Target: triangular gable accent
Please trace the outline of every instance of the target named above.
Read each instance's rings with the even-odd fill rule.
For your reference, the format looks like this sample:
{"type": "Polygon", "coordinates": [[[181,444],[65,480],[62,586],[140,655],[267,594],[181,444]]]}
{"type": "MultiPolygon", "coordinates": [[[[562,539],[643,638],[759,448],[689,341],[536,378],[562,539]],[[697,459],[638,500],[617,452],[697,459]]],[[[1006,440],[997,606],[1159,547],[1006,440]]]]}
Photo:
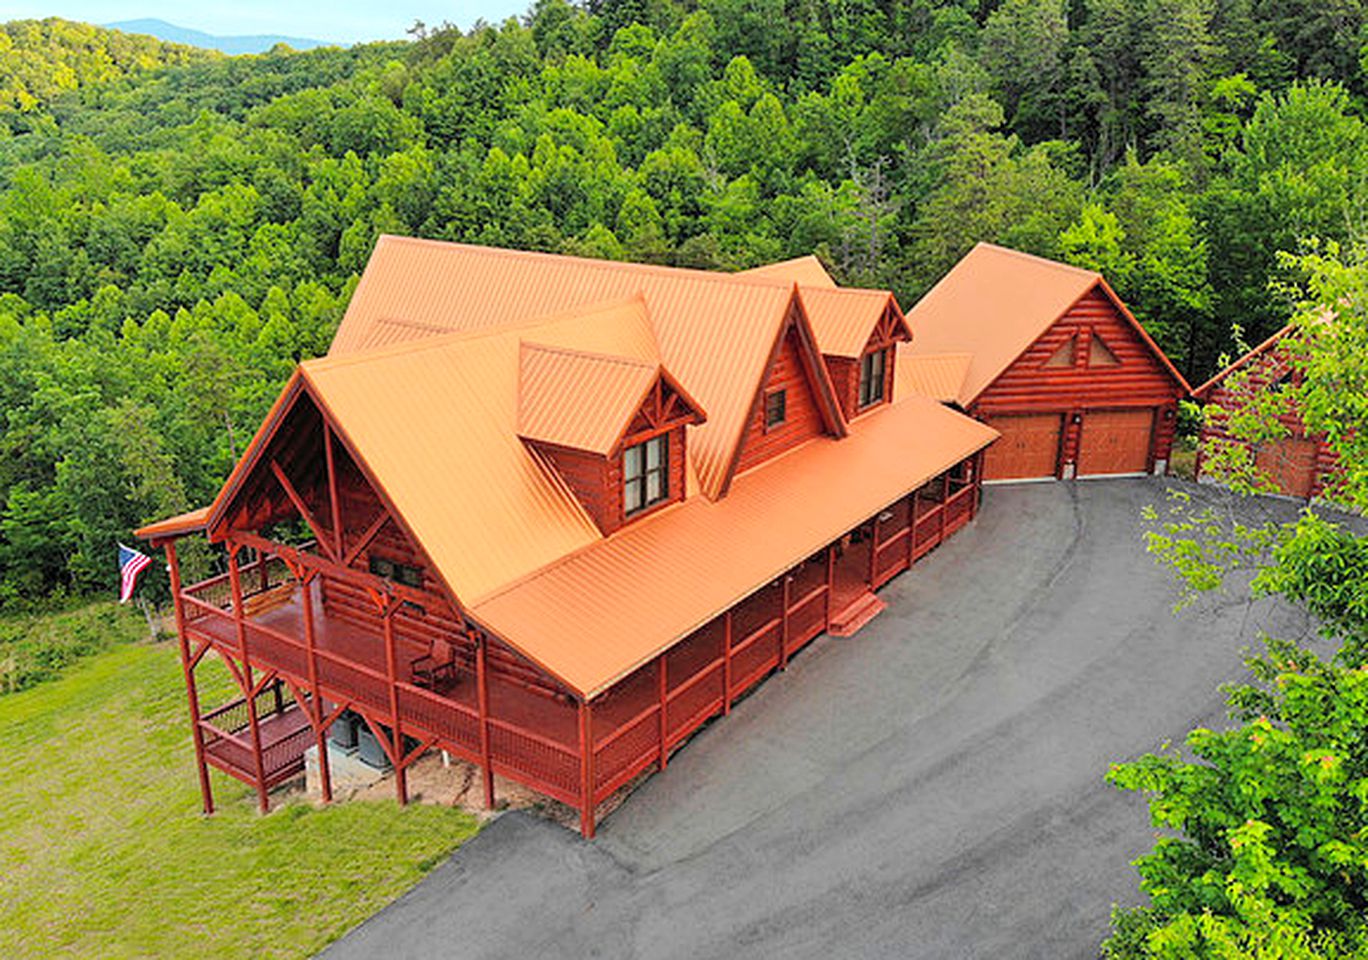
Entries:
{"type": "Polygon", "coordinates": [[[865,347],[866,352],[888,346],[898,342],[912,342],[913,332],[895,298],[890,293],[888,305],[871,335],[865,347]]]}
{"type": "Polygon", "coordinates": [[[655,379],[637,404],[636,412],[609,451],[609,456],[616,456],[629,439],[639,434],[660,431],[668,427],[684,424],[698,425],[706,421],[706,415],[702,408],[662,366],[655,379]]]}
{"type": "Polygon", "coordinates": [[[1072,335],[1050,356],[1042,366],[1046,368],[1072,368],[1076,365],[1077,345],[1077,335],[1072,335]]]}
{"type": "Polygon", "coordinates": [[[1192,394],[1192,388],[1167,356],[1139,322],[1103,277],[1099,276],[1095,289],[1099,287],[1125,320],[1130,324],[1153,355],[1158,359],[1165,370],[1185,394],[1192,394]]]}
{"type": "Polygon", "coordinates": [[[1121,361],[1116,355],[1106,344],[1096,331],[1091,332],[1089,349],[1088,366],[1093,368],[1100,367],[1115,367],[1121,365],[1121,361]]]}
{"type": "MultiPolygon", "coordinates": [[[[342,451],[384,509],[378,517],[367,518],[368,528],[361,536],[367,540],[387,523],[393,523],[422,557],[427,568],[437,580],[454,610],[464,610],[459,598],[429,556],[421,541],[406,522],[372,472],[301,371],[297,368],[209,510],[206,521],[206,532],[212,543],[222,541],[228,534],[227,526],[233,519],[234,509],[242,493],[254,490],[258,484],[281,490],[281,514],[298,512],[291,496],[284,489],[286,482],[295,487],[295,494],[308,485],[297,475],[280,478],[275,469],[277,457],[267,458],[283,426],[301,409],[300,402],[307,402],[319,421],[319,448],[326,434],[342,451]],[[283,509],[287,501],[291,510],[283,509]]],[[[334,533],[321,507],[314,512],[313,522],[325,537],[334,533]]],[[[331,557],[333,550],[320,536],[320,552],[331,557]]],[[[272,515],[266,522],[283,518],[272,515]]],[[[347,559],[345,555],[334,562],[347,559]]]]}
{"type": "Polygon", "coordinates": [[[753,390],[752,401],[736,438],[719,496],[725,496],[735,475],[742,453],[747,425],[751,423],[764,401],[764,391],[790,330],[796,333],[804,370],[822,416],[824,426],[829,433],[839,438],[847,435],[848,427],[835,396],[835,390],[816,344],[816,340],[795,283],[784,321],[779,325],[767,359],[753,390]]]}

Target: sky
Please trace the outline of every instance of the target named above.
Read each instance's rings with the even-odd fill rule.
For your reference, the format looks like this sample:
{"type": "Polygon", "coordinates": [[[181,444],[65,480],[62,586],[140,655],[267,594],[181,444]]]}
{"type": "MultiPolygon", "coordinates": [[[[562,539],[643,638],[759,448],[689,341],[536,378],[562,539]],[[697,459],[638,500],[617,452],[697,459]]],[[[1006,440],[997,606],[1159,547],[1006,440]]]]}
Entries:
{"type": "Polygon", "coordinates": [[[327,4],[294,0],[231,0],[210,5],[172,0],[0,0],[0,21],[55,16],[98,24],[151,17],[217,35],[275,34],[342,43],[401,38],[417,18],[432,26],[447,20],[465,29],[480,18],[493,22],[525,13],[531,0],[357,0],[329,0],[327,4]]]}

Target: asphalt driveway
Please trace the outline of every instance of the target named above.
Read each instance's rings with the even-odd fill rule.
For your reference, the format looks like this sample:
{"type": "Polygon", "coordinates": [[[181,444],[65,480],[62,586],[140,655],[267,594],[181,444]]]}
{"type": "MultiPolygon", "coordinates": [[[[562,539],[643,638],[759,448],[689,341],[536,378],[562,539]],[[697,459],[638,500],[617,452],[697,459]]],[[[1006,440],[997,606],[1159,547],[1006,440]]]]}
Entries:
{"type": "Polygon", "coordinates": [[[1105,786],[1107,765],[1224,718],[1218,684],[1242,675],[1241,649],[1258,630],[1301,635],[1306,624],[1273,602],[1209,601],[1175,618],[1173,588],[1140,544],[1139,510],[1164,496],[1161,481],[1121,480],[991,487],[979,520],[881,592],[891,607],[850,640],[821,638],[722,720],[706,729],[602,825],[593,843],[525,813],[505,814],[405,896],[326,951],[327,960],[376,957],[713,957],[1094,958],[1113,902],[1137,902],[1137,881],[1129,862],[1153,843],[1142,799],[1105,786]]]}

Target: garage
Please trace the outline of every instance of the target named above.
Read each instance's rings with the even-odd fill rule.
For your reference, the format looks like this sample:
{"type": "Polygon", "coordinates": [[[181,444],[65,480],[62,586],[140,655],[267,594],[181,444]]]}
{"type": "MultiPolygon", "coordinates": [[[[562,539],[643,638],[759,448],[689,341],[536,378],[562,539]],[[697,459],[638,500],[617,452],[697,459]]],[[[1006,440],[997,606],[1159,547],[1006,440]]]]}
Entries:
{"type": "Polygon", "coordinates": [[[1038,414],[1005,415],[989,418],[986,422],[1003,435],[986,449],[984,464],[984,479],[990,480],[1054,478],[1057,473],[1063,415],[1054,413],[1038,414]]]}
{"type": "Polygon", "coordinates": [[[1155,413],[1152,408],[1125,410],[1091,410],[1083,414],[1077,461],[1077,476],[1100,476],[1148,473],[1155,413]]]}
{"type": "Polygon", "coordinates": [[[1300,498],[1309,498],[1313,491],[1319,446],[1316,441],[1295,437],[1285,437],[1262,445],[1258,450],[1255,459],[1256,466],[1275,486],[1284,495],[1300,498]]]}

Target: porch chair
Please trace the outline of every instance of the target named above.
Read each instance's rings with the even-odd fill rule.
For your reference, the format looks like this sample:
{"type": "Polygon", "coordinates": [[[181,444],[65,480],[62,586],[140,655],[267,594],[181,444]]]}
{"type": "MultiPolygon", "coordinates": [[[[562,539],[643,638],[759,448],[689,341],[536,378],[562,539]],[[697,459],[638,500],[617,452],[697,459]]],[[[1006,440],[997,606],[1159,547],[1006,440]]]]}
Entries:
{"type": "Polygon", "coordinates": [[[415,684],[436,690],[440,685],[455,683],[457,671],[456,653],[451,644],[441,639],[433,639],[426,654],[421,655],[412,662],[411,668],[415,684]]]}

